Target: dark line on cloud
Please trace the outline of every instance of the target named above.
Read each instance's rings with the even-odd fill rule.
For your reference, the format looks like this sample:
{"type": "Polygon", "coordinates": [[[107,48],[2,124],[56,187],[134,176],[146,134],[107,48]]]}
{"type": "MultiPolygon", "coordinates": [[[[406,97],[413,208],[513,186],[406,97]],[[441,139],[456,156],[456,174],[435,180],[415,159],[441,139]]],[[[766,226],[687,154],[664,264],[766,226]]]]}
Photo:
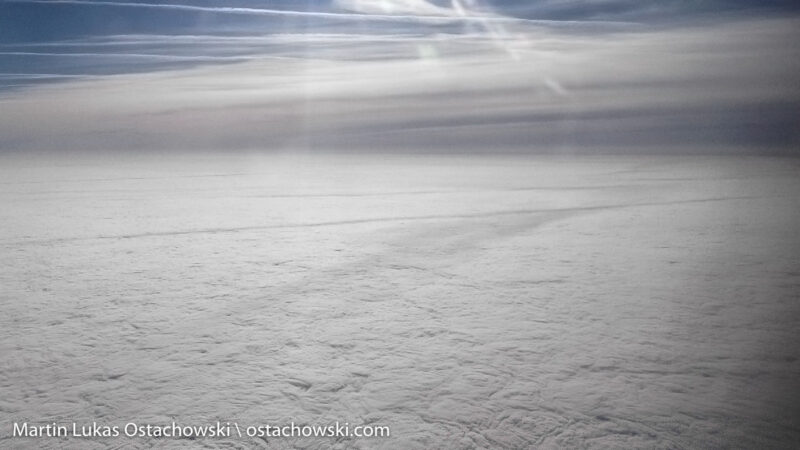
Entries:
{"type": "MultiPolygon", "coordinates": [[[[278,194],[265,194],[241,195],[241,197],[250,198],[288,199],[297,198],[362,198],[430,195],[456,195],[470,193],[505,193],[526,192],[573,191],[627,189],[634,187],[646,187],[646,185],[639,186],[624,184],[617,185],[577,186],[556,186],[518,187],[506,189],[443,190],[406,191],[376,192],[313,193],[278,194]]],[[[87,189],[71,190],[13,191],[0,192],[0,195],[19,196],[59,195],[78,194],[90,194],[95,197],[99,193],[129,193],[133,191],[140,194],[146,192],[161,192],[161,189],[142,189],[137,187],[128,189],[104,189],[100,191],[87,189]]],[[[216,191],[216,189],[207,189],[203,192],[216,191]]],[[[0,183],[1,184],[15,184],[13,183],[0,183]]]]}
{"type": "Polygon", "coordinates": [[[1,242],[0,245],[10,246],[27,245],[54,244],[94,240],[117,240],[156,237],[205,234],[232,233],[276,229],[294,229],[379,223],[418,221],[466,219],[478,219],[507,216],[553,213],[562,214],[566,213],[640,207],[676,205],[728,201],[762,199],[767,197],[757,196],[741,196],[737,197],[716,197],[712,198],[624,204],[591,206],[567,208],[511,210],[480,213],[473,213],[438,215],[428,215],[397,217],[385,217],[306,223],[263,225],[257,225],[237,227],[195,229],[113,235],[103,235],[91,237],[82,237],[60,238],[41,240],[25,240],[5,242],[1,242]]]}
{"type": "Polygon", "coordinates": [[[129,177],[107,178],[68,179],[60,179],[41,181],[26,181],[0,182],[0,185],[36,184],[67,183],[101,182],[110,182],[140,180],[158,180],[182,178],[207,178],[230,177],[246,175],[250,175],[249,173],[241,172],[235,173],[207,174],[169,176],[157,177],[129,177]]]}

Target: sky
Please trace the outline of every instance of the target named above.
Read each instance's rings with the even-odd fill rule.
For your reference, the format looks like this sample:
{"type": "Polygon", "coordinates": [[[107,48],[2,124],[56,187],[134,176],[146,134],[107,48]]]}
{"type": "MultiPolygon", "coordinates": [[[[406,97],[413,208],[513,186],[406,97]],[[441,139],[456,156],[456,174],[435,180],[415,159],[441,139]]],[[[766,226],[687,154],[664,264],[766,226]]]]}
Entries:
{"type": "Polygon", "coordinates": [[[160,2],[149,0],[0,0],[0,153],[91,151],[317,151],[515,153],[796,153],[800,139],[800,45],[800,7],[793,1],[583,0],[191,0],[160,2]]]}

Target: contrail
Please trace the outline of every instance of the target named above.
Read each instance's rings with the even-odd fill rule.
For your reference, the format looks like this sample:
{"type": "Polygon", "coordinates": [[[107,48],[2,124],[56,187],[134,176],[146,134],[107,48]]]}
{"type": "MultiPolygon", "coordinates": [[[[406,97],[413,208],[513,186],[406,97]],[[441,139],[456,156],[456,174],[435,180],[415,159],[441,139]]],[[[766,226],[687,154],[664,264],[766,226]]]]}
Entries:
{"type": "Polygon", "coordinates": [[[221,14],[301,17],[307,17],[346,20],[374,20],[389,21],[422,22],[443,24],[457,22],[493,22],[550,25],[568,25],[593,24],[616,25],[632,25],[628,22],[576,21],[534,20],[504,16],[432,15],[408,15],[345,13],[331,12],[286,10],[238,7],[208,6],[122,2],[107,2],[88,0],[6,0],[6,3],[16,3],[62,5],[77,5],[134,8],[214,13],[221,14]]]}
{"type": "Polygon", "coordinates": [[[122,2],[107,2],[87,0],[9,0],[10,3],[20,3],[57,4],[97,6],[138,8],[172,10],[195,12],[205,12],[223,14],[308,17],[342,19],[412,20],[433,21],[440,22],[451,21],[457,18],[446,16],[396,15],[380,14],[338,13],[333,12],[305,11],[239,7],[207,6],[122,2]]]}
{"type": "MultiPolygon", "coordinates": [[[[110,47],[120,47],[140,45],[167,44],[185,45],[194,44],[216,45],[233,44],[257,45],[270,44],[305,43],[356,43],[389,42],[387,43],[425,41],[432,39],[430,34],[343,34],[317,33],[275,33],[266,35],[233,36],[221,35],[163,35],[159,34],[145,35],[115,35],[103,36],[103,40],[93,38],[47,42],[33,42],[6,44],[0,44],[0,49],[13,49],[6,51],[0,51],[0,54],[44,54],[48,52],[13,50],[18,49],[40,48],[47,49],[55,48],[110,47]]],[[[445,40],[498,39],[486,33],[473,33],[447,34],[438,33],[432,36],[438,41],[445,40]]]]}
{"type": "Polygon", "coordinates": [[[215,56],[193,55],[178,55],[156,54],[128,53],[103,53],[69,52],[65,53],[47,52],[0,52],[0,56],[55,56],[62,57],[66,56],[73,57],[109,57],[132,58],[160,59],[169,60],[203,61],[208,60],[222,60],[237,61],[241,60],[254,59],[255,57],[251,55],[231,56],[215,56]]]}

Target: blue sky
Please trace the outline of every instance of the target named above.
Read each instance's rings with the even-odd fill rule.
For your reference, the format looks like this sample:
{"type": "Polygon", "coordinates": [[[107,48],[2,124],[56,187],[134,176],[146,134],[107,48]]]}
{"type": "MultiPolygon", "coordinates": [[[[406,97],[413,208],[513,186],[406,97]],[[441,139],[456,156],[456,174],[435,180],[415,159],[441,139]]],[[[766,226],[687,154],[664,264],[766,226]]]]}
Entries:
{"type": "Polygon", "coordinates": [[[220,1],[0,0],[0,151],[83,149],[112,150],[175,149],[286,149],[290,147],[396,149],[415,151],[615,151],[792,151],[797,146],[800,97],[797,40],[800,21],[795,1],[464,0],[248,0],[220,1]]]}

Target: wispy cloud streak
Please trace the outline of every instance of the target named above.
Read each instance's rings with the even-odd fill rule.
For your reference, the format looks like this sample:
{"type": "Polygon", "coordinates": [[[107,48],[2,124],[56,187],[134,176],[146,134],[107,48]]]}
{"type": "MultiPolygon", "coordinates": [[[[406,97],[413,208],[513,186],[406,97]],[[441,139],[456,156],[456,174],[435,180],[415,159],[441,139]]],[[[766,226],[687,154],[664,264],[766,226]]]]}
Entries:
{"type": "MultiPolygon", "coordinates": [[[[163,60],[196,61],[242,61],[255,58],[244,55],[240,56],[224,56],[202,55],[189,56],[181,55],[152,54],[130,53],[96,53],[74,52],[22,52],[14,51],[10,52],[0,51],[0,56],[38,56],[69,57],[84,58],[89,57],[139,59],[137,58],[163,60]]],[[[257,58],[265,58],[265,56],[260,56],[257,58]]]]}
{"type": "MultiPolygon", "coordinates": [[[[513,17],[493,15],[472,15],[456,14],[448,12],[436,14],[435,11],[449,11],[443,7],[435,10],[419,10],[420,14],[410,14],[408,9],[403,9],[404,13],[390,14],[377,12],[376,8],[347,8],[361,12],[350,13],[344,12],[306,11],[241,7],[205,6],[174,4],[115,2],[105,2],[85,0],[5,0],[9,3],[19,3],[61,5],[78,5],[98,7],[132,8],[180,11],[204,13],[282,17],[302,17],[324,19],[351,20],[364,20],[420,22],[435,24],[443,24],[457,22],[487,22],[521,23],[549,25],[579,24],[584,21],[535,20],[513,17]]],[[[618,21],[609,21],[607,24],[621,26],[632,24],[630,22],[618,21]]]]}

